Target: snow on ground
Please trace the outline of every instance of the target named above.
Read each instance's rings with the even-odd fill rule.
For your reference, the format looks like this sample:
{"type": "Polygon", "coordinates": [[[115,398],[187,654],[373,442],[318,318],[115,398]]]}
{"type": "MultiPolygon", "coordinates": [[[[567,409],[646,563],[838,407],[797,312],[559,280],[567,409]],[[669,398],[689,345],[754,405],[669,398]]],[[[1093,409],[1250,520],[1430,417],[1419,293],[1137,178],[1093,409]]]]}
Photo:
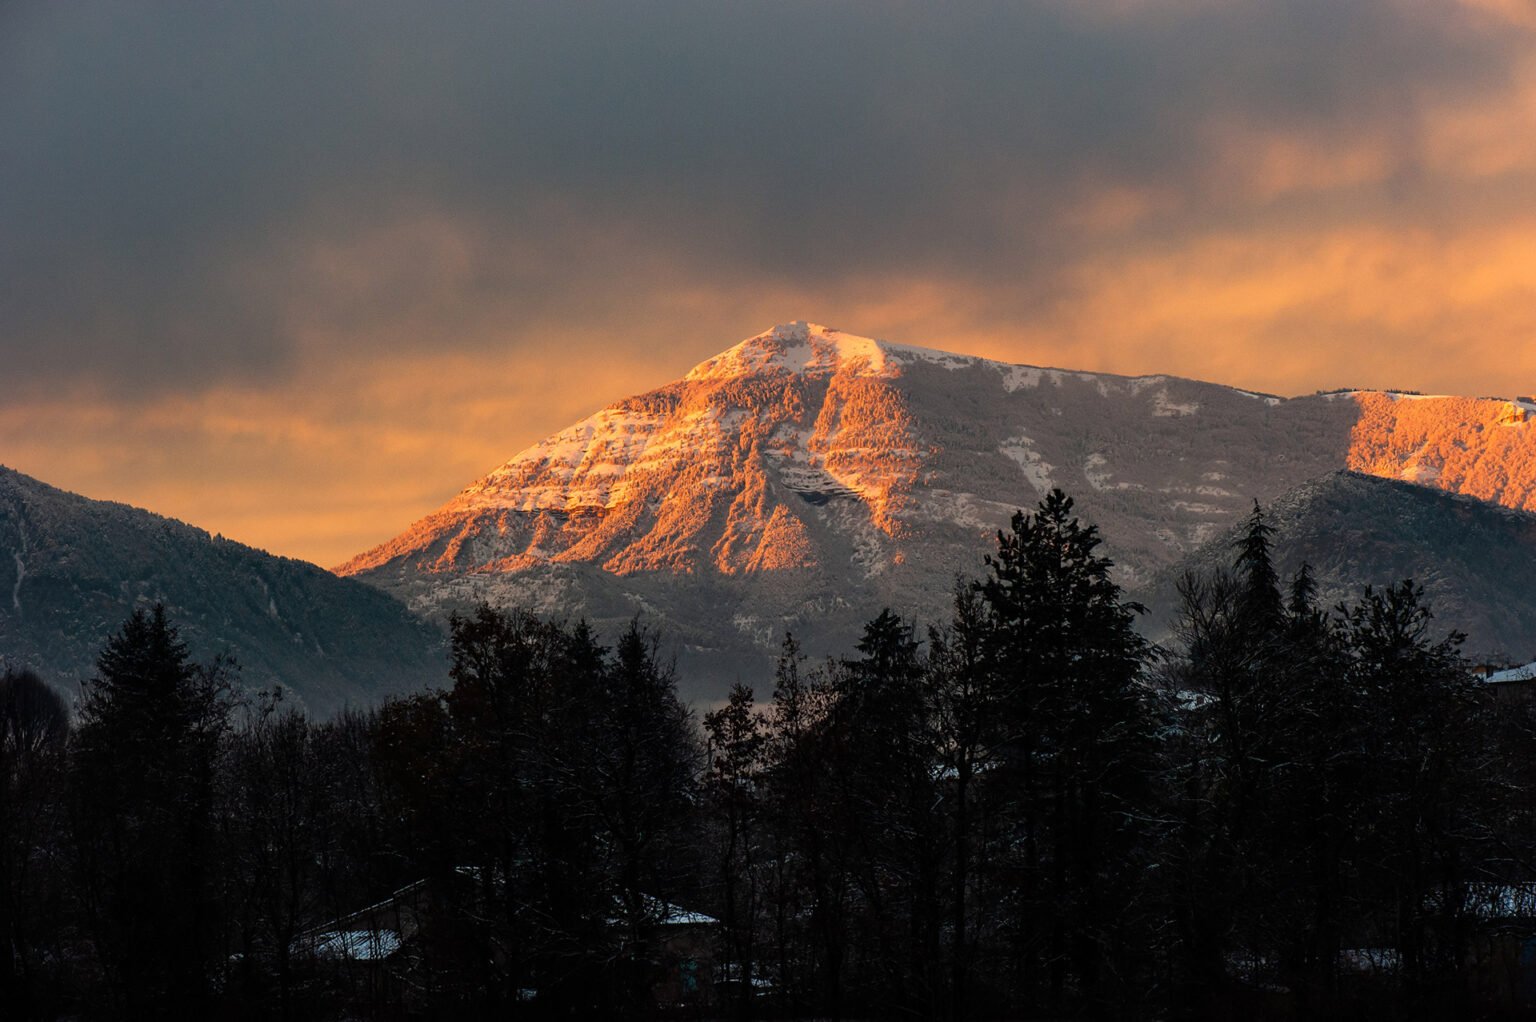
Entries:
{"type": "Polygon", "coordinates": [[[1023,436],[1007,438],[999,447],[999,451],[1017,463],[1028,481],[1036,490],[1042,496],[1050,492],[1054,484],[1051,475],[1054,466],[1044,462],[1039,454],[1034,450],[1032,440],[1023,436]]]}
{"type": "Polygon", "coordinates": [[[1524,665],[1493,673],[1486,678],[1486,682],[1492,684],[1519,681],[1536,680],[1536,661],[1524,665]]]}
{"type": "Polygon", "coordinates": [[[1104,471],[1103,466],[1107,465],[1107,459],[1102,453],[1094,452],[1087,457],[1084,464],[1084,475],[1091,486],[1098,490],[1106,489],[1113,472],[1104,471]]]}
{"type": "Polygon", "coordinates": [[[1181,417],[1195,414],[1199,408],[1199,404],[1194,402],[1184,403],[1177,402],[1171,399],[1166,390],[1162,390],[1155,397],[1153,415],[1157,417],[1181,417]]]}
{"type": "Polygon", "coordinates": [[[375,961],[384,959],[398,950],[402,942],[399,934],[391,930],[345,930],[322,935],[315,944],[313,953],[316,958],[338,960],[375,961]]]}

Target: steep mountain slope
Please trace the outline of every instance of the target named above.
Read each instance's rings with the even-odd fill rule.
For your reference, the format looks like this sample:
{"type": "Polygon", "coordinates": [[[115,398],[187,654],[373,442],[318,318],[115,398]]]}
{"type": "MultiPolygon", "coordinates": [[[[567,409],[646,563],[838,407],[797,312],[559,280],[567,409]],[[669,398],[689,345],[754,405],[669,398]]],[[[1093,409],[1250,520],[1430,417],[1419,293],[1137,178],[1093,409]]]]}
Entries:
{"type": "Polygon", "coordinates": [[[1536,506],[1536,439],[1526,403],[1357,392],[1286,400],[1167,376],[1128,377],[1017,366],[862,338],[811,323],[777,326],[701,364],[676,383],[617,403],[516,456],[398,537],[336,569],[385,588],[425,613],[438,614],[484,599],[616,623],[639,612],[655,618],[713,678],[701,686],[714,691],[733,674],[761,678],[785,627],[794,628],[816,652],[845,647],[858,624],[884,605],[931,620],[943,614],[955,572],[976,573],[994,532],[1017,506],[1029,507],[1054,484],[1066,489],[1103,529],[1123,583],[1135,589],[1230,525],[1257,499],[1267,501],[1310,479],[1344,468],[1410,479],[1517,507],[1536,506]]]}
{"type": "Polygon", "coordinates": [[[389,595],[300,561],[275,557],[125,504],[86,500],[0,466],[0,659],[31,667],[60,688],[72,692],[79,680],[93,675],[96,652],[136,606],[163,600],[195,657],[202,661],[224,648],[236,655],[244,684],[253,688],[282,683],[291,697],[321,715],[348,703],[366,704],[385,694],[444,678],[443,634],[415,617],[389,595]]]}
{"type": "MultiPolygon", "coordinates": [[[[1304,563],[1313,567],[1322,606],[1354,602],[1365,584],[1381,586],[1411,577],[1424,586],[1437,634],[1454,628],[1467,634],[1465,653],[1496,662],[1523,661],[1536,654],[1536,602],[1531,585],[1536,576],[1536,514],[1508,509],[1473,498],[1351,472],[1337,472],[1298,487],[1268,505],[1265,512],[1276,531],[1273,537],[1276,564],[1286,579],[1304,563]]],[[[1177,607],[1176,578],[1185,570],[1204,572],[1231,566],[1238,529],[1232,528],[1163,573],[1144,600],[1152,610],[1148,630],[1159,636],[1166,632],[1177,607]]]]}

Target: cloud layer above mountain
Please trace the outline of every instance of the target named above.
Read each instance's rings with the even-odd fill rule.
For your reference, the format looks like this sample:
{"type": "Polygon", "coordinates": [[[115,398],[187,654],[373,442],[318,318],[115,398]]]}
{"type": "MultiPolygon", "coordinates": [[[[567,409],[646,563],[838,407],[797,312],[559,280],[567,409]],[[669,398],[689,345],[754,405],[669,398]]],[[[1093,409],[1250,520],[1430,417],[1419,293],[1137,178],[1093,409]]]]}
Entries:
{"type": "Polygon", "coordinates": [[[609,399],[671,379],[708,354],[775,321],[805,317],[899,340],[1072,368],[1172,372],[1285,393],[1346,384],[1485,393],[1536,390],[1536,6],[1519,0],[1038,0],[1026,3],[215,3],[173,6],[19,1],[0,8],[0,349],[9,396],[0,408],[0,461],[97,496],[128,498],[280,550],[333,561],[385,535],[512,451],[609,399]]]}

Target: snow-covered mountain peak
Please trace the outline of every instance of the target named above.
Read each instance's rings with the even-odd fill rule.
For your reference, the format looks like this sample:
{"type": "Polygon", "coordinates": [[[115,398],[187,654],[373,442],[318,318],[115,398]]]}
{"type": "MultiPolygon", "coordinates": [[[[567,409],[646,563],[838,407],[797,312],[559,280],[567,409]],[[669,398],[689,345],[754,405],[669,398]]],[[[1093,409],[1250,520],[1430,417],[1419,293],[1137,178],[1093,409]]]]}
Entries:
{"type": "Polygon", "coordinates": [[[796,321],[779,325],[747,339],[694,367],[685,377],[686,381],[719,380],[776,372],[819,378],[839,373],[851,377],[889,378],[901,375],[903,367],[920,361],[954,369],[988,364],[1004,370],[1017,367],[976,357],[861,336],[816,323],[796,321]]]}
{"type": "Polygon", "coordinates": [[[1536,511],[1536,427],[1523,404],[1467,398],[1402,399],[1377,391],[1284,399],[1166,375],[1127,376],[1018,365],[882,341],[810,322],[792,322],[762,332],[701,363],[681,379],[618,401],[517,454],[399,536],[341,566],[435,613],[489,598],[552,613],[623,619],[640,610],[684,627],[700,647],[723,648],[737,642],[771,650],[787,625],[803,629],[869,604],[940,615],[956,571],[972,567],[1015,508],[1031,506],[1054,485],[1064,488],[1111,540],[1121,580],[1136,586],[1229,527],[1252,507],[1308,480],[1345,468],[1536,511]]]}
{"type": "MultiPolygon", "coordinates": [[[[1193,382],[1162,374],[1127,376],[1111,373],[1052,368],[1005,361],[862,336],[812,322],[796,321],[782,324],[747,339],[693,367],[684,378],[683,383],[723,382],[746,377],[787,375],[815,379],[837,376],[847,379],[895,379],[917,364],[955,371],[981,369],[994,374],[1006,391],[1072,381],[1087,382],[1106,395],[1113,393],[1136,395],[1153,386],[1193,382]]],[[[1283,399],[1220,387],[1250,397],[1277,403],[1283,399]]]]}
{"type": "Polygon", "coordinates": [[[777,371],[814,377],[828,375],[842,370],[870,376],[893,375],[888,352],[892,346],[883,341],[851,334],[819,324],[796,321],[776,326],[752,337],[694,367],[684,378],[689,382],[754,375],[777,371]]]}

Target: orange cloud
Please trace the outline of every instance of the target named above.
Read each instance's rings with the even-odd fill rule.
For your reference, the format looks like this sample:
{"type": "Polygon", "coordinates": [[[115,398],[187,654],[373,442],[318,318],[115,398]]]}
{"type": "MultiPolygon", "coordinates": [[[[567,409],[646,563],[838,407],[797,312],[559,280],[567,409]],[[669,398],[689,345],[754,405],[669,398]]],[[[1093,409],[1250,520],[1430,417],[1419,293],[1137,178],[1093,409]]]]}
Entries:
{"type": "Polygon", "coordinates": [[[1278,235],[1261,231],[1201,237],[1179,247],[1135,254],[1110,253],[1086,261],[1066,275],[1076,300],[1044,327],[1046,333],[1122,371],[1172,371],[1286,393],[1331,386],[1392,386],[1474,394],[1528,387],[1536,360],[1536,219],[1466,229],[1448,236],[1418,228],[1340,227],[1278,235]]]}
{"type": "Polygon", "coordinates": [[[550,362],[477,358],[454,352],[362,364],[348,359],[315,360],[296,377],[272,387],[223,386],[194,397],[169,397],[134,406],[98,395],[12,404],[0,409],[0,445],[4,463],[58,486],[100,499],[113,499],[145,507],[265,549],[330,565],[388,537],[403,523],[434,508],[471,480],[546,433],[626,392],[645,376],[644,368],[619,359],[586,368],[579,383],[550,362]]]}
{"type": "MultiPolygon", "coordinates": [[[[271,251],[234,260],[226,272],[229,289],[268,301],[293,342],[293,365],[269,378],[147,398],[87,390],[0,404],[0,460],[57,485],[148,507],[266,548],[332,565],[382,540],[525,446],[618,398],[662,384],[740,338],[784,319],[817,319],[852,331],[1015,361],[1127,373],[1168,372],[1286,394],[1345,385],[1477,394],[1536,391],[1536,213],[1536,55],[1517,64],[1506,87],[1474,94],[1415,96],[1388,125],[1275,125],[1218,117],[1203,127],[1211,159],[1188,181],[1087,176],[1055,206],[1041,207],[1028,186],[975,198],[997,221],[994,258],[870,261],[864,240],[805,229],[802,245],[826,273],[774,271],[746,259],[723,266],[630,223],[548,203],[526,212],[535,227],[513,235],[466,212],[420,206],[382,212],[376,222],[344,229],[319,216],[271,251]],[[544,285],[562,287],[560,301],[545,300],[544,285]]],[[[1493,15],[1522,24],[1529,5],[1478,0],[1493,15]]],[[[733,250],[750,251],[754,237],[726,238],[733,250]]]]}
{"type": "Polygon", "coordinates": [[[9,404],[0,410],[0,450],[12,466],[86,495],[130,501],[274,551],[334,564],[385,538],[523,447],[619,397],[662,384],[723,347],[776,321],[809,317],[861,332],[1003,359],[1130,373],[1170,372],[1287,394],[1334,386],[1389,386],[1468,394],[1531,392],[1536,376],[1536,217],[1472,217],[1435,229],[1418,223],[1337,222],[1315,216],[1280,229],[1260,216],[1216,229],[1137,235],[1149,199],[1104,191],[1099,233],[1061,265],[1011,286],[990,277],[863,273],[806,285],[780,280],[692,281],[686,267],[657,254],[627,279],[624,302],[599,302],[580,320],[534,315],[519,325],[495,298],[475,306],[472,280],[485,261],[519,256],[447,221],[422,221],[367,235],[364,244],[316,249],[310,259],[331,275],[325,289],[333,303],[376,300],[426,246],[439,266],[437,298],[384,319],[335,317],[333,305],[292,307],[304,357],[295,372],[279,379],[139,402],[87,394],[9,404]],[[433,310],[463,301],[447,326],[434,321],[433,310]],[[436,330],[442,344],[408,344],[421,330],[436,330]],[[375,330],[380,355],[363,355],[375,330]]]}
{"type": "MultiPolygon", "coordinates": [[[[1421,137],[1423,165],[1432,172],[1447,178],[1483,179],[1536,172],[1536,62],[1536,56],[1517,63],[1509,87],[1492,94],[1457,101],[1437,100],[1428,103],[1423,112],[1421,137]]],[[[1536,4],[1525,6],[1531,27],[1536,28],[1536,4]]]]}
{"type": "Polygon", "coordinates": [[[1536,28],[1536,3],[1531,0],[1460,0],[1463,6],[1512,24],[1528,28],[1536,28]]]}

